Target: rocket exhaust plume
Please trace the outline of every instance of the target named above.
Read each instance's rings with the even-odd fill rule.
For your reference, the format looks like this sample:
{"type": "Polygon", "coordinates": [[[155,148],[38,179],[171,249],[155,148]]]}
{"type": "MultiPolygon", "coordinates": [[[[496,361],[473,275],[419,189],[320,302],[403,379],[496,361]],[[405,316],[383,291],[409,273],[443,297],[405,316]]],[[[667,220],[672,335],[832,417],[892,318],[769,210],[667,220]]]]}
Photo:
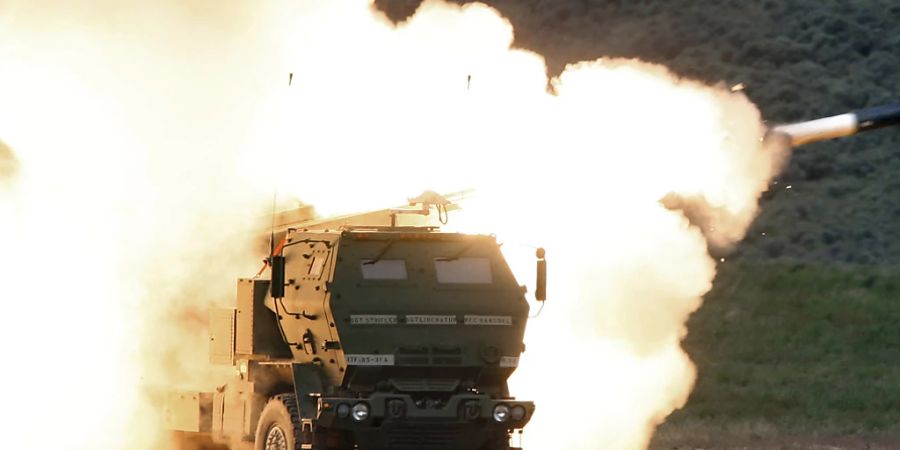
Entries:
{"type": "Polygon", "coordinates": [[[707,246],[727,246],[741,239],[756,211],[757,199],[778,167],[773,153],[760,150],[764,130],[757,109],[742,95],[680,79],[658,66],[623,59],[576,63],[549,81],[541,56],[512,48],[513,28],[494,10],[480,3],[461,6],[428,0],[402,24],[394,25],[367,1],[248,2],[159,2],[149,9],[100,0],[74,6],[15,0],[4,5],[0,19],[0,135],[18,153],[19,174],[12,190],[0,191],[0,267],[7,283],[0,339],[17,344],[9,357],[19,369],[5,371],[3,417],[18,417],[10,448],[147,450],[168,448],[149,390],[158,385],[210,391],[221,376],[207,365],[205,307],[230,302],[236,277],[252,275],[259,262],[250,230],[265,230],[274,185],[281,199],[293,194],[328,214],[384,207],[427,189],[445,193],[475,187],[479,193],[452,224],[463,230],[496,233],[523,281],[532,279],[534,246],[546,246],[551,266],[548,306],[529,326],[522,364],[511,383],[512,394],[537,401],[538,411],[526,431],[525,444],[530,449],[639,449],[645,447],[656,424],[685,402],[694,380],[694,367],[679,346],[687,316],[698,307],[716,271],[707,246]],[[661,201],[671,195],[692,200],[707,218],[701,230],[661,201]]]}

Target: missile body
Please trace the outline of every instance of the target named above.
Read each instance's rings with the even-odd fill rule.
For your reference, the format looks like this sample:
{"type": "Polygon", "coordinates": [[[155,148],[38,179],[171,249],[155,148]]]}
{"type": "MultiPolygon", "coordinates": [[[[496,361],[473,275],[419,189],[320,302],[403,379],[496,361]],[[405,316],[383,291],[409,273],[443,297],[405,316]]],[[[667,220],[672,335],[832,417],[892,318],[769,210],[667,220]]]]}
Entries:
{"type": "Polygon", "coordinates": [[[775,126],[770,129],[768,139],[773,135],[786,140],[791,147],[795,147],[825,140],[848,136],[861,132],[900,124],[900,103],[869,108],[834,116],[803,122],[775,126]]]}

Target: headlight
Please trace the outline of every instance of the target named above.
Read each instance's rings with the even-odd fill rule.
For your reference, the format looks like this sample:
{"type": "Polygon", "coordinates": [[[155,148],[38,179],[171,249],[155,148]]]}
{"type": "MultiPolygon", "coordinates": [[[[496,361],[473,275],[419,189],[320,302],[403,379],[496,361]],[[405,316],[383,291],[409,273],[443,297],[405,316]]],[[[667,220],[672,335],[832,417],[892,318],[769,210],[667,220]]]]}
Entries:
{"type": "Polygon", "coordinates": [[[363,403],[358,403],[352,407],[352,416],[355,421],[360,422],[366,420],[369,416],[369,408],[367,404],[363,403]]]}
{"type": "Polygon", "coordinates": [[[518,421],[522,420],[525,416],[526,412],[525,408],[521,405],[517,405],[512,407],[510,412],[510,416],[513,421],[518,421]]]}
{"type": "Polygon", "coordinates": [[[351,409],[349,405],[345,403],[343,403],[338,405],[336,409],[336,413],[339,418],[346,418],[350,415],[351,409]]]}
{"type": "Polygon", "coordinates": [[[494,407],[493,413],[493,418],[496,422],[501,423],[508,421],[510,417],[510,410],[508,406],[501,404],[494,407]]]}

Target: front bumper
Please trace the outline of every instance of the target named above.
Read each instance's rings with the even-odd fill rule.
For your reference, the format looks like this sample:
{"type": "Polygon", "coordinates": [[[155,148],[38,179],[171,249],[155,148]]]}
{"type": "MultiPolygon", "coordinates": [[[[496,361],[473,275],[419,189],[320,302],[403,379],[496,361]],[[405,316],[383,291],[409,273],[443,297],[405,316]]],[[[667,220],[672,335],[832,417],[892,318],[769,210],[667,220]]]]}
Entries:
{"type": "Polygon", "coordinates": [[[504,429],[519,429],[525,426],[531,418],[535,407],[533,402],[501,399],[492,399],[486,395],[462,394],[450,397],[445,403],[435,404],[417,404],[409,394],[376,393],[366,398],[353,398],[321,397],[318,403],[318,423],[324,426],[335,428],[354,428],[378,426],[383,421],[406,422],[415,422],[474,423],[487,422],[504,429]],[[493,419],[493,411],[499,405],[505,405],[509,408],[521,407],[525,412],[523,418],[515,420],[511,417],[507,421],[499,422],[493,419]],[[355,420],[349,415],[338,414],[344,404],[350,408],[359,403],[367,404],[369,413],[367,419],[360,421],[355,420]]]}
{"type": "Polygon", "coordinates": [[[361,448],[420,448],[463,449],[480,448],[490,440],[503,441],[508,440],[511,431],[523,428],[530,421],[535,408],[533,402],[491,398],[486,395],[466,394],[455,395],[440,403],[417,401],[407,394],[376,393],[364,398],[321,397],[318,404],[318,424],[327,428],[352,432],[361,448]],[[368,406],[368,416],[363,420],[357,420],[347,412],[360,402],[368,406]],[[494,410],[499,405],[505,405],[510,413],[503,422],[494,419],[494,410]],[[514,410],[524,415],[510,414],[514,410]]]}

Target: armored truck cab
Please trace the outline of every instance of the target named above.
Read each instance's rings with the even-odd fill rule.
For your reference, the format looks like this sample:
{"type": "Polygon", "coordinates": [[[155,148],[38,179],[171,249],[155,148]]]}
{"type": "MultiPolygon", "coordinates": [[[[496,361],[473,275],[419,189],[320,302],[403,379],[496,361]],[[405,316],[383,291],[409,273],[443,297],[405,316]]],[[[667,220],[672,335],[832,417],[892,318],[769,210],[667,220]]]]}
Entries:
{"type": "Polygon", "coordinates": [[[288,229],[273,236],[279,243],[269,259],[271,279],[239,279],[236,307],[211,311],[211,358],[214,363],[234,365],[235,379],[212,393],[184,397],[169,409],[182,412],[172,415],[188,419],[170,425],[179,430],[205,433],[238,448],[264,450],[327,449],[509,449],[510,434],[521,430],[533,416],[534,404],[511,397],[506,382],[518,364],[529,309],[524,288],[518,284],[492,236],[443,232],[433,227],[343,227],[336,230],[288,229]]]}

